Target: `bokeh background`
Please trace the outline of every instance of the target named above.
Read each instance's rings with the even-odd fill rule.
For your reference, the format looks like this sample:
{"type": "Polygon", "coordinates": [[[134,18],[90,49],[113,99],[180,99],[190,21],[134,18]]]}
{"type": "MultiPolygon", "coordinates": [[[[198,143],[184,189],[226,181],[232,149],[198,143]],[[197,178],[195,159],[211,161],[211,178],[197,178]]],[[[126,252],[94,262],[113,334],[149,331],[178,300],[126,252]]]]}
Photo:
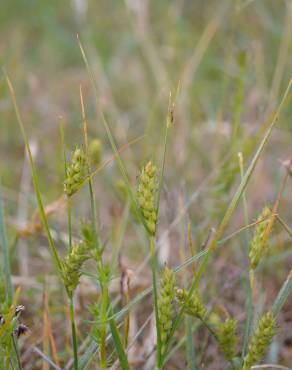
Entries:
{"type": "MultiPolygon", "coordinates": [[[[264,131],[265,126],[278,105],[291,77],[292,45],[292,3],[287,0],[233,0],[227,1],[207,0],[49,0],[2,0],[0,15],[0,63],[8,73],[14,85],[19,106],[34,154],[44,199],[47,205],[59,199],[62,193],[64,169],[60,127],[64,128],[66,155],[83,141],[79,90],[82,86],[89,127],[89,139],[98,138],[102,143],[102,161],[111,158],[112,152],[95,103],[95,98],[77,40],[77,33],[92,65],[98,90],[98,99],[120,148],[129,145],[122,155],[134,187],[140,167],[149,159],[161,163],[166,119],[170,92],[175,99],[174,122],[169,139],[161,219],[159,227],[162,236],[160,258],[173,267],[189,253],[186,244],[186,228],[190,220],[194,240],[198,251],[211,227],[216,227],[240,178],[237,152],[242,152],[245,169],[264,131]]],[[[36,207],[25,150],[3,73],[0,73],[0,174],[12,252],[14,281],[23,283],[22,300],[28,308],[26,315],[32,331],[24,346],[26,350],[36,343],[36,332],[41,331],[42,293],[45,273],[54,278],[45,239],[42,235],[20,236],[18,231],[27,228],[36,207]]],[[[273,205],[285,170],[281,163],[291,157],[291,99],[285,104],[280,118],[246,193],[249,221],[254,221],[265,205],[273,205]]],[[[212,272],[204,280],[207,301],[218,300],[241,319],[244,312],[244,293],[234,289],[241,286],[241,277],[246,268],[246,235],[240,234],[212,263],[212,272]]],[[[124,212],[125,198],[118,168],[113,161],[95,176],[95,191],[98,203],[100,225],[105,239],[114,240],[117,225],[124,212]]],[[[291,238],[277,224],[271,255],[264,265],[258,291],[259,308],[271,303],[291,267],[291,238]]],[[[292,356],[292,308],[290,300],[280,320],[285,324],[268,358],[288,366],[292,356]]],[[[122,252],[128,268],[134,269],[143,262],[145,248],[143,238],[136,238],[130,227],[123,240],[122,252]]],[[[76,196],[73,220],[76,234],[81,220],[89,216],[89,205],[85,192],[76,196]]],[[[67,217],[59,204],[51,220],[57,238],[62,240],[67,217]]],[[[282,197],[280,214],[291,226],[291,179],[282,197]]],[[[52,322],[59,337],[57,324],[62,319],[60,294],[56,302],[52,302],[52,322]]],[[[216,351],[211,344],[205,355],[208,369],[218,369],[216,351]]],[[[244,225],[243,209],[241,205],[230,227],[230,232],[244,225]]],[[[148,272],[143,269],[134,289],[147,286],[148,272]]],[[[168,368],[183,368],[183,350],[168,368]]],[[[25,363],[28,369],[34,368],[27,359],[25,363]]],[[[48,284],[48,291],[54,290],[53,284],[48,284]]],[[[80,313],[87,306],[80,303],[80,313]]],[[[137,311],[143,318],[143,307],[137,311]]],[[[65,340],[58,338],[60,348],[65,340]]],[[[144,310],[150,310],[150,303],[144,310]]]]}

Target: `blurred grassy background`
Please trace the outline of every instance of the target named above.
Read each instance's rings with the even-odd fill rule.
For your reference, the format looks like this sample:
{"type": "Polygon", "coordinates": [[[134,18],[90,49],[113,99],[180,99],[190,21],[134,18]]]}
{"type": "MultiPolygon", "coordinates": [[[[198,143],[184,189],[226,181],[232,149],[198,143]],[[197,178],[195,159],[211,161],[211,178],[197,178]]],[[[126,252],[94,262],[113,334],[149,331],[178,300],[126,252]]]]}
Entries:
{"type": "MultiPolygon", "coordinates": [[[[79,96],[79,85],[83,88],[91,138],[99,137],[103,144],[103,157],[108,158],[112,153],[98,115],[96,115],[93,95],[76,37],[78,33],[93,66],[99,90],[99,98],[120,147],[145,133],[141,140],[122,154],[134,185],[141,164],[150,158],[160,162],[163,149],[163,134],[170,90],[174,94],[181,82],[175,112],[175,121],[168,151],[165,193],[161,229],[166,229],[179,213],[183,203],[188,201],[206,177],[213,176],[213,180],[203,187],[203,194],[187,213],[192,222],[198,244],[204,240],[209,227],[217,224],[239,174],[236,152],[243,151],[245,164],[254,148],[253,139],[258,140],[257,134],[278,103],[291,77],[292,21],[291,1],[257,0],[218,1],[214,0],[158,0],[79,0],[71,1],[5,0],[1,2],[0,23],[0,64],[5,67],[13,81],[26,128],[35,150],[35,156],[43,193],[47,202],[52,202],[61,195],[63,176],[62,151],[60,141],[60,123],[64,124],[66,147],[69,153],[77,143],[82,143],[82,126],[79,96]],[[224,159],[229,158],[226,165],[222,165],[224,159]]],[[[29,185],[29,171],[24,156],[24,147],[3,75],[0,74],[0,172],[8,218],[11,225],[27,222],[35,207],[33,193],[29,185]]],[[[275,199],[282,174],[279,161],[291,157],[291,104],[286,106],[276,129],[247,193],[248,206],[252,220],[265,204],[271,204],[275,199]]],[[[115,166],[110,165],[96,177],[95,189],[99,205],[101,222],[107,232],[116,221],[120,212],[121,197],[117,185],[120,176],[115,166]]],[[[281,207],[282,217],[291,222],[291,192],[286,191],[281,207]]],[[[36,275],[42,272],[42,263],[33,247],[38,242],[29,240],[29,254],[35,257],[36,275]]],[[[75,224],[88,214],[88,206],[81,202],[75,217],[75,224]]],[[[275,274],[283,282],[289,263],[287,260],[275,274]]],[[[184,235],[178,231],[174,239],[183,243],[184,235]]],[[[242,209],[234,223],[242,225],[242,209]]],[[[131,253],[139,258],[134,241],[131,253]]],[[[14,267],[15,274],[20,274],[17,262],[14,267]]]]}
{"type": "MultiPolygon", "coordinates": [[[[63,173],[59,128],[62,121],[65,125],[65,135],[69,150],[81,140],[81,118],[79,96],[79,84],[83,87],[91,135],[102,138],[105,154],[110,152],[103,128],[95,113],[93,95],[76,38],[77,32],[90,56],[99,88],[100,100],[120,146],[145,133],[146,137],[125,154],[134,181],[138,166],[150,157],[159,160],[162,152],[163,132],[170,90],[174,94],[180,82],[180,92],[176,110],[175,133],[170,145],[167,178],[182,179],[190,192],[206,174],[222,167],[222,159],[229,155],[235,125],[239,124],[239,140],[232,151],[244,151],[241,137],[250,137],[256,133],[276,106],[291,74],[291,6],[289,1],[172,1],[82,1],[3,1],[0,22],[1,38],[0,43],[1,63],[11,75],[16,89],[22,114],[31,139],[37,146],[37,159],[43,190],[50,201],[60,193],[63,173]]],[[[0,166],[4,186],[17,191],[23,169],[23,145],[2,74],[0,89],[0,155],[5,159],[0,166]]],[[[287,107],[273,138],[273,158],[267,169],[272,179],[262,178],[261,187],[268,190],[256,193],[260,203],[271,199],[275,190],[273,186],[279,177],[278,160],[288,158],[291,129],[288,118],[292,107],[287,107]]],[[[234,177],[229,184],[223,184],[223,192],[228,193],[234,177]]],[[[226,168],[221,175],[226,178],[226,168]]],[[[237,163],[237,157],[230,160],[237,163]]]]}

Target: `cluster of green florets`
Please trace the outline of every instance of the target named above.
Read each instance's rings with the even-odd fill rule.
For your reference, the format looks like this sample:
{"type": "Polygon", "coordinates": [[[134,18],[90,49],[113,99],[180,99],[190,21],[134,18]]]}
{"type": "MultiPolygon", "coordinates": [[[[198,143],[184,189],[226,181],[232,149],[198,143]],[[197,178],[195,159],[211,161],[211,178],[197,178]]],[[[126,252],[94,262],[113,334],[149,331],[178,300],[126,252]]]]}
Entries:
{"type": "Polygon", "coordinates": [[[205,317],[207,313],[207,310],[198,292],[194,292],[189,298],[189,296],[188,292],[184,289],[176,289],[176,298],[179,305],[179,306],[183,308],[185,313],[191,316],[193,316],[201,319],[205,317]]]}
{"type": "Polygon", "coordinates": [[[217,340],[218,338],[219,348],[220,350],[224,355],[227,360],[231,360],[235,357],[237,350],[237,338],[236,334],[237,322],[235,319],[229,318],[224,322],[219,324],[216,330],[217,340]]]}
{"type": "Polygon", "coordinates": [[[276,321],[271,311],[269,311],[260,318],[258,326],[255,331],[252,337],[248,348],[248,352],[244,359],[244,363],[243,370],[250,370],[251,366],[257,362],[262,359],[275,334],[276,325],[276,321]]]}
{"type": "Polygon", "coordinates": [[[79,281],[81,274],[81,269],[83,264],[86,260],[90,258],[90,254],[89,251],[88,246],[85,242],[81,241],[81,242],[74,244],[69,254],[65,258],[62,264],[62,276],[64,284],[70,296],[76,288],[79,283],[79,281]]]}
{"type": "Polygon", "coordinates": [[[162,344],[161,349],[162,354],[166,351],[166,343],[169,333],[171,329],[174,315],[174,309],[175,287],[175,277],[173,272],[171,269],[165,268],[161,274],[161,279],[160,294],[158,302],[159,318],[160,322],[160,326],[161,344],[162,344]]]}
{"type": "Polygon", "coordinates": [[[66,178],[64,182],[64,190],[65,194],[69,197],[78,191],[82,185],[88,174],[87,158],[82,147],[78,148],[78,146],[73,153],[71,163],[67,165],[66,172],[66,178]]]}
{"type": "Polygon", "coordinates": [[[266,252],[268,245],[268,239],[265,234],[270,221],[271,212],[269,208],[265,207],[262,212],[258,219],[259,223],[256,228],[254,236],[251,242],[249,254],[250,264],[252,270],[256,269],[257,265],[266,252]]]}
{"type": "Polygon", "coordinates": [[[156,208],[155,203],[155,191],[157,187],[157,170],[155,166],[150,162],[148,162],[141,172],[139,180],[138,193],[138,202],[147,227],[147,231],[152,235],[155,235],[156,230],[157,216],[156,208]]]}
{"type": "Polygon", "coordinates": [[[91,164],[97,167],[98,166],[100,165],[102,156],[102,143],[100,139],[96,138],[89,143],[88,152],[88,154],[90,161],[91,164]]]}

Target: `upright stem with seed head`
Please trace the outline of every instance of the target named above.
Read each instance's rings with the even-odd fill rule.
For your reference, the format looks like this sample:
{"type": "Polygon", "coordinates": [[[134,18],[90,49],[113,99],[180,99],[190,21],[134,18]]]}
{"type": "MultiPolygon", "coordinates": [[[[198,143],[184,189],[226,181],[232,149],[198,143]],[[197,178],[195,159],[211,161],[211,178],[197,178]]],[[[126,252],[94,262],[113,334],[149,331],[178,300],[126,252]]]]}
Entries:
{"type": "MultiPolygon", "coordinates": [[[[70,308],[70,312],[71,330],[72,340],[74,359],[74,370],[78,370],[78,348],[76,330],[75,317],[74,310],[73,291],[69,296],[70,308]]],[[[67,199],[68,223],[69,244],[69,252],[73,251],[72,250],[72,236],[71,207],[71,199],[69,196],[67,199]]]]}
{"type": "MultiPolygon", "coordinates": [[[[97,253],[96,254],[98,271],[102,272],[103,275],[104,267],[102,257],[99,251],[100,246],[100,242],[97,230],[97,218],[96,203],[93,188],[93,183],[92,179],[90,175],[91,171],[91,159],[89,158],[90,154],[90,151],[92,155],[92,145],[90,149],[88,142],[88,136],[87,123],[84,104],[83,97],[82,89],[80,85],[80,97],[81,109],[83,124],[84,141],[87,164],[89,176],[88,185],[89,183],[90,204],[91,210],[91,220],[94,237],[94,242],[97,253]]],[[[107,278],[104,279],[100,278],[101,290],[101,310],[100,317],[101,315],[100,336],[99,340],[100,344],[100,365],[101,369],[105,369],[107,367],[106,350],[106,330],[107,326],[106,322],[107,320],[108,298],[108,282],[107,278]]],[[[96,144],[98,147],[98,152],[100,157],[101,144],[95,140],[95,152],[96,150],[96,144]]]]}
{"type": "Polygon", "coordinates": [[[157,168],[149,161],[142,169],[139,179],[137,198],[141,213],[143,217],[144,223],[149,240],[149,246],[151,257],[152,282],[153,288],[154,307],[156,323],[157,343],[157,365],[158,369],[162,369],[161,342],[160,324],[159,317],[158,302],[157,283],[156,279],[157,263],[155,241],[157,218],[157,208],[155,200],[155,192],[157,189],[157,168]]]}

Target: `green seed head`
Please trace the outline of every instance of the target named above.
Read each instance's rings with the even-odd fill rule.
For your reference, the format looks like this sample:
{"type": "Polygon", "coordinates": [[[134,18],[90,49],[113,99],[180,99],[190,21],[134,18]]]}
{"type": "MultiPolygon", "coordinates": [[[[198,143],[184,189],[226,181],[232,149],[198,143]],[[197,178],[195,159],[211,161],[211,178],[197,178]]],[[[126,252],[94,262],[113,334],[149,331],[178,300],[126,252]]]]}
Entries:
{"type": "Polygon", "coordinates": [[[189,315],[194,316],[199,318],[203,318],[207,315],[207,310],[203,303],[201,298],[198,292],[194,292],[188,299],[188,292],[184,289],[176,289],[176,298],[180,307],[184,307],[184,312],[188,314],[189,315]]]}
{"type": "Polygon", "coordinates": [[[235,357],[237,350],[237,338],[236,333],[237,323],[235,319],[228,318],[224,323],[220,323],[216,331],[217,336],[219,344],[220,351],[222,352],[227,360],[231,360],[235,357]]]}
{"type": "Polygon", "coordinates": [[[89,158],[91,162],[94,166],[99,166],[101,162],[102,154],[102,144],[100,140],[96,138],[97,139],[93,139],[89,144],[88,151],[89,158]]]}
{"type": "Polygon", "coordinates": [[[141,172],[139,180],[138,192],[137,197],[139,205],[147,227],[147,231],[154,236],[156,231],[156,227],[157,217],[155,203],[155,191],[157,187],[157,170],[155,166],[150,162],[148,162],[141,172]]]}
{"type": "Polygon", "coordinates": [[[69,254],[65,258],[62,264],[62,275],[64,284],[69,294],[71,295],[78,285],[81,274],[81,268],[83,264],[89,257],[89,253],[87,244],[83,242],[75,244],[69,254]]]}
{"type": "Polygon", "coordinates": [[[88,173],[88,169],[86,156],[81,146],[80,148],[76,148],[72,156],[71,163],[67,165],[66,174],[66,178],[64,182],[64,190],[65,194],[69,197],[79,190],[88,173]]]}
{"type": "Polygon", "coordinates": [[[243,370],[250,370],[251,366],[252,366],[262,359],[273,338],[275,334],[276,325],[276,321],[271,311],[269,311],[260,318],[258,325],[250,341],[247,355],[245,356],[243,370]]]}
{"type": "Polygon", "coordinates": [[[166,267],[161,274],[161,278],[160,295],[158,301],[158,306],[160,325],[160,332],[162,348],[161,349],[162,354],[164,354],[166,347],[166,342],[170,331],[172,327],[172,323],[174,315],[174,309],[175,287],[175,279],[174,272],[166,267]]]}
{"type": "Polygon", "coordinates": [[[257,225],[254,236],[251,242],[249,254],[250,263],[251,269],[255,269],[266,252],[268,245],[268,241],[266,237],[265,239],[265,233],[269,224],[270,220],[271,212],[269,208],[265,207],[262,212],[258,219],[258,221],[264,220],[257,225]]]}

